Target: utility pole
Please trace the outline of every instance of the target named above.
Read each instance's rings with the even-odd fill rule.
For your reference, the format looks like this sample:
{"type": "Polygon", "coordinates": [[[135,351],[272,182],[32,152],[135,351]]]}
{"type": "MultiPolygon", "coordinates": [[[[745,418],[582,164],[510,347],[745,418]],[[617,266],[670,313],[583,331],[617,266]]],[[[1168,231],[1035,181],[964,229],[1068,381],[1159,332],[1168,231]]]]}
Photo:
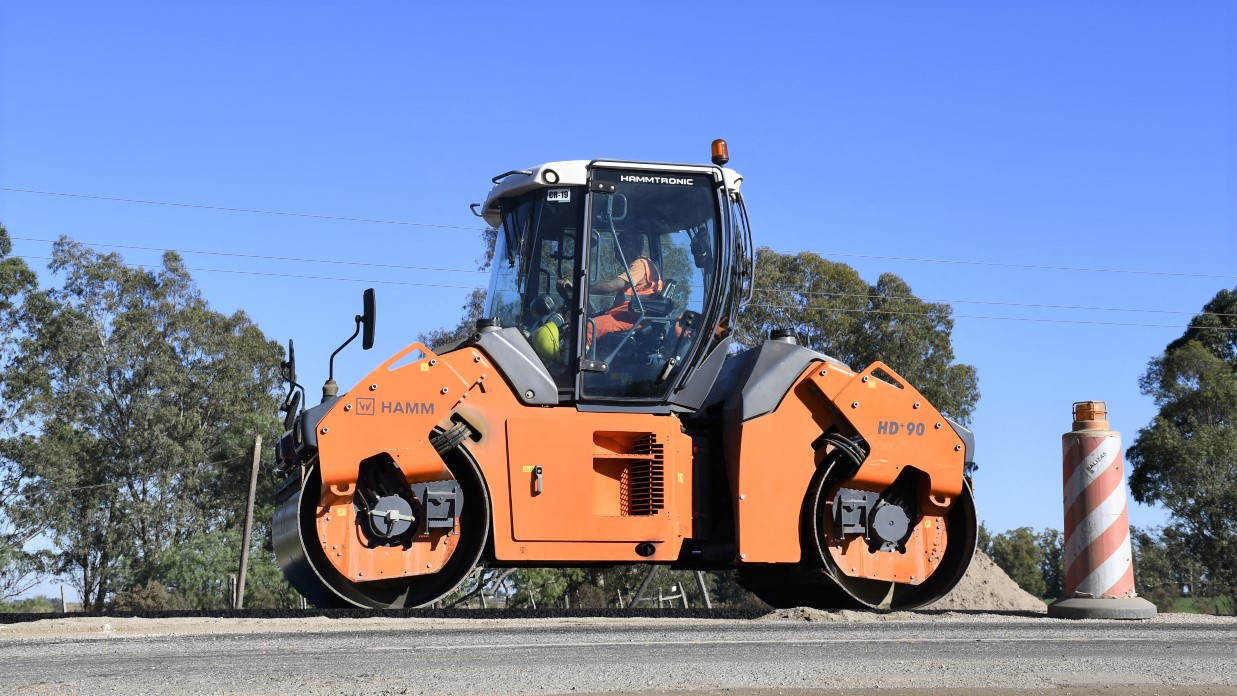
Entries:
{"type": "Polygon", "coordinates": [[[641,583],[637,591],[635,596],[631,601],[632,608],[635,609],[638,603],[643,600],[645,592],[657,573],[660,567],[659,565],[651,565],[647,574],[641,583]]]}
{"type": "Polygon", "coordinates": [[[235,609],[242,609],[243,605],[252,529],[252,525],[257,483],[260,461],[262,438],[260,434],[255,437],[251,476],[248,494],[247,511],[244,525],[238,585],[234,605],[235,609]]]}
{"type": "Polygon", "coordinates": [[[695,574],[698,585],[701,592],[706,609],[712,609],[712,603],[707,589],[705,577],[703,571],[695,571],[695,574]]]}

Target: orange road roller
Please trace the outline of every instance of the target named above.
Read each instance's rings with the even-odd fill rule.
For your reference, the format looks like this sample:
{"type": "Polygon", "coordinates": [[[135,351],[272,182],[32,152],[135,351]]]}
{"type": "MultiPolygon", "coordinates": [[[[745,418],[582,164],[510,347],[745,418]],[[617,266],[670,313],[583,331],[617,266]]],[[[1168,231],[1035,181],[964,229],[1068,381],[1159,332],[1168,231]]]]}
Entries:
{"type": "MultiPolygon", "coordinates": [[[[737,171],[728,168],[725,142],[715,141],[711,165],[594,160],[561,161],[499,175],[478,213],[497,233],[485,314],[468,338],[446,346],[409,345],[343,394],[328,380],[321,403],[305,409],[290,350],[287,430],[276,448],[280,472],[274,527],[276,555],[290,583],[317,607],[419,608],[446,596],[480,564],[492,567],[657,564],[696,570],[736,569],[744,586],[775,607],[910,609],[945,596],[964,576],[976,545],[976,511],[964,468],[975,452],[972,432],[942,414],[891,367],[878,362],[859,370],[799,344],[789,331],[775,332],[762,344],[743,349],[729,336],[731,323],[752,292],[755,253],[737,171]]],[[[375,312],[370,290],[354,332],[372,345],[375,312]]]]}

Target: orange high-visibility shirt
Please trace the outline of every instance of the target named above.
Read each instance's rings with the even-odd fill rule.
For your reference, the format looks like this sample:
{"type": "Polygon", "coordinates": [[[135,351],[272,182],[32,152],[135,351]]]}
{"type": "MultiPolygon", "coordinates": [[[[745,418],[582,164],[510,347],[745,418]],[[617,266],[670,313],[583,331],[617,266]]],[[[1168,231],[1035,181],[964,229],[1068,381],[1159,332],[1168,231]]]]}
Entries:
{"type": "Polygon", "coordinates": [[[629,292],[632,287],[632,282],[635,282],[635,290],[638,295],[646,296],[661,292],[665,287],[656,265],[644,257],[639,257],[630,264],[628,271],[631,280],[627,281],[622,292],[616,294],[614,303],[608,312],[612,314],[630,310],[630,303],[629,292]]]}

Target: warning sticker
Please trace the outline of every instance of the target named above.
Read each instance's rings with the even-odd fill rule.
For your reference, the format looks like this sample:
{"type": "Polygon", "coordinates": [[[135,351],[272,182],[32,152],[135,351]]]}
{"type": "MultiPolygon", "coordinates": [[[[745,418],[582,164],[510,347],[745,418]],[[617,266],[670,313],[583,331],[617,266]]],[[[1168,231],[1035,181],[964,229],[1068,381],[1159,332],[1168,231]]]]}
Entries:
{"type": "Polygon", "coordinates": [[[571,189],[551,189],[547,190],[547,202],[570,202],[571,198],[571,189]]]}

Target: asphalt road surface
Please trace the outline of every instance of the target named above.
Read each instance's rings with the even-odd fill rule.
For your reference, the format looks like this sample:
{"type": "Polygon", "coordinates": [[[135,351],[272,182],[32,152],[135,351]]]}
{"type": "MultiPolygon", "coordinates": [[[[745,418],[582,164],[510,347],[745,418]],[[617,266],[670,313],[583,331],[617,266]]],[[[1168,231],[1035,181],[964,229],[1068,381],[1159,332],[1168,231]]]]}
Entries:
{"type": "Polygon", "coordinates": [[[634,693],[649,692],[761,694],[984,694],[988,693],[1117,694],[1237,694],[1237,620],[1208,617],[1161,617],[1149,622],[1068,621],[1026,616],[945,616],[904,618],[843,612],[804,620],[660,620],[563,619],[539,620],[331,619],[246,620],[228,619],[68,619],[4,626],[0,634],[0,692],[32,694],[84,693],[413,694],[634,693]]]}

